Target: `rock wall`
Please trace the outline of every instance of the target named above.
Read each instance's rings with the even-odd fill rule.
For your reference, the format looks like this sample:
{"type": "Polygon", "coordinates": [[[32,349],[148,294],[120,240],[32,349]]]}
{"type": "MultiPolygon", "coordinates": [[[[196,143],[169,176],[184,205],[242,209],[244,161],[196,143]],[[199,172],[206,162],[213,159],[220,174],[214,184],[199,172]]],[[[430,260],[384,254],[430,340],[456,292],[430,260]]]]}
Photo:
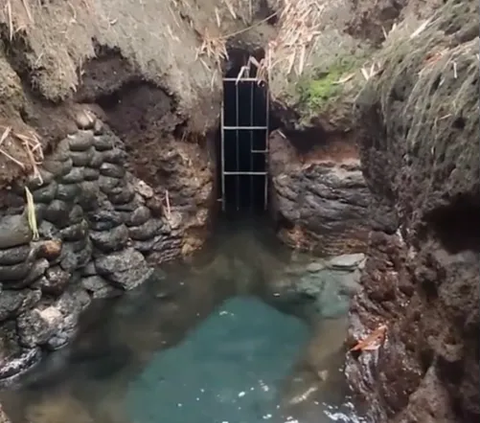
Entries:
{"type": "Polygon", "coordinates": [[[367,209],[370,197],[362,172],[357,148],[353,143],[342,139],[324,141],[325,135],[315,131],[305,134],[287,137],[279,131],[275,131],[270,137],[269,154],[269,166],[272,190],[271,194],[274,219],[279,223],[279,233],[282,240],[294,248],[312,251],[324,255],[361,252],[365,250],[369,228],[369,222],[367,209]]]}
{"type": "Polygon", "coordinates": [[[382,55],[382,71],[368,83],[358,99],[361,150],[365,176],[373,194],[371,209],[376,226],[370,237],[366,266],[361,279],[362,288],[351,306],[349,337],[352,345],[383,326],[385,334],[370,342],[373,351],[367,348],[347,355],[347,374],[352,387],[369,405],[371,422],[424,423],[477,422],[480,414],[478,333],[480,329],[479,305],[480,201],[480,162],[478,98],[479,87],[478,36],[478,2],[448,1],[431,19],[431,23],[413,33],[408,30],[399,38],[386,45],[382,55]]]}
{"type": "MultiPolygon", "coordinates": [[[[135,287],[149,279],[154,271],[151,266],[179,257],[182,247],[182,237],[178,227],[180,219],[175,213],[168,214],[164,209],[164,199],[154,195],[150,187],[125,170],[125,154],[122,141],[97,121],[94,128],[80,130],[61,141],[53,153],[47,156],[39,171],[39,177],[31,177],[25,182],[32,195],[36,211],[38,235],[28,222],[24,183],[19,182],[1,193],[9,207],[0,211],[0,383],[24,370],[37,361],[45,349],[57,349],[67,344],[74,334],[79,315],[89,304],[91,299],[115,295],[135,287]]],[[[93,121],[87,122],[87,126],[93,126],[93,121]]]]}

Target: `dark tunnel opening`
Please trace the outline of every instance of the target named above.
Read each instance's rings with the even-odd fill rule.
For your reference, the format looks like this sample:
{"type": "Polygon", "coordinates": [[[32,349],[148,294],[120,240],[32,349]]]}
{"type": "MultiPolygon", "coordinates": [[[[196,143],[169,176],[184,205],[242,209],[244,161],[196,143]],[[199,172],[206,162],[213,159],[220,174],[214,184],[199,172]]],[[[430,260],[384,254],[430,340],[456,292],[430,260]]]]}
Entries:
{"type": "MultiPolygon", "coordinates": [[[[256,67],[252,65],[250,75],[242,75],[251,79],[235,81],[242,67],[247,64],[250,54],[242,51],[231,51],[229,66],[224,75],[224,85],[223,126],[221,126],[217,140],[217,172],[219,192],[219,198],[224,200],[223,209],[228,215],[240,213],[262,214],[267,209],[268,201],[268,134],[273,125],[269,113],[268,87],[265,83],[259,84],[253,79],[256,75],[256,67]]],[[[262,52],[252,55],[259,61],[262,57],[262,52]]]]}

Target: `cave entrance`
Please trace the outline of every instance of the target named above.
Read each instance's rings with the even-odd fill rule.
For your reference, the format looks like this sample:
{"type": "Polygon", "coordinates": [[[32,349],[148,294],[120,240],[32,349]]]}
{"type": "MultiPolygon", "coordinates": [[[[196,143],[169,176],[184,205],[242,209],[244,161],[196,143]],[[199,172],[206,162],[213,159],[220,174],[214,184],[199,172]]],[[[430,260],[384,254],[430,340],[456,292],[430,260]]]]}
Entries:
{"type": "Polygon", "coordinates": [[[224,95],[222,110],[220,133],[220,169],[219,173],[221,190],[221,203],[223,212],[262,212],[266,210],[268,205],[268,182],[267,165],[268,155],[269,104],[268,87],[265,81],[260,82],[256,77],[256,67],[245,66],[234,66],[228,71],[223,79],[224,95]]]}

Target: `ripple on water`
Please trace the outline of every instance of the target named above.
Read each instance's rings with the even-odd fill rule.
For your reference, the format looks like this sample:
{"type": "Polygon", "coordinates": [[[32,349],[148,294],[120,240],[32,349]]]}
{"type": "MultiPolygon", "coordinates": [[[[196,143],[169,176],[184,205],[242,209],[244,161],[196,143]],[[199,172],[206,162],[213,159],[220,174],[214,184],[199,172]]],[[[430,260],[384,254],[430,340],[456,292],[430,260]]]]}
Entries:
{"type": "Polygon", "coordinates": [[[273,417],[278,403],[279,387],[288,376],[295,363],[302,345],[308,340],[309,332],[305,324],[293,316],[284,314],[253,297],[241,297],[228,300],[181,343],[176,347],[157,353],[138,378],[129,387],[127,402],[130,418],[137,423],[184,423],[188,422],[203,423],[250,423],[263,422],[273,417]]]}

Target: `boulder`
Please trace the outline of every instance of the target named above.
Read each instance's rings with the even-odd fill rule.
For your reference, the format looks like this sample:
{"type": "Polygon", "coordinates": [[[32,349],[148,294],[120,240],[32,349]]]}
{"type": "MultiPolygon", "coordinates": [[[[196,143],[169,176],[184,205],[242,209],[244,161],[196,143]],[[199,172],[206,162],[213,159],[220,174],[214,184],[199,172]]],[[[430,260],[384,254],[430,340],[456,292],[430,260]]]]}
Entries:
{"type": "Polygon", "coordinates": [[[149,279],[154,270],[148,267],[142,254],[132,248],[127,248],[125,250],[113,253],[107,256],[100,257],[95,260],[95,265],[98,273],[106,278],[113,284],[125,290],[129,290],[134,288],[149,279]]]}

